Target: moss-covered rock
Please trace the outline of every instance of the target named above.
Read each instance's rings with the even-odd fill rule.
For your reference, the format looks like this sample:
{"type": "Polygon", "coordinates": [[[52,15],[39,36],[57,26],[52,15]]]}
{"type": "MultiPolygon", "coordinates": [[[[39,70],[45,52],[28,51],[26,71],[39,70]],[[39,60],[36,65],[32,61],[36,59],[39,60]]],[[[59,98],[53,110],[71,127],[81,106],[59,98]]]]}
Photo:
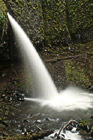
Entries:
{"type": "Polygon", "coordinates": [[[82,135],[86,135],[87,137],[89,135],[93,137],[93,120],[92,119],[88,119],[86,120],[81,120],[78,124],[78,128],[80,131],[81,136],[82,135]],[[85,133],[84,134],[84,132],[85,132],[85,133]]]}
{"type": "Polygon", "coordinates": [[[6,10],[7,10],[6,6],[3,1],[4,0],[0,0],[0,44],[3,38],[5,26],[6,18],[6,10]]]}
{"type": "Polygon", "coordinates": [[[90,1],[88,0],[81,0],[77,1],[71,0],[70,1],[66,0],[60,1],[62,0],[55,1],[57,0],[34,0],[36,1],[30,0],[3,0],[6,4],[8,8],[9,11],[18,22],[23,28],[30,38],[35,46],[39,49],[47,47],[48,48],[59,47],[57,46],[61,47],[64,45],[69,44],[69,43],[72,37],[72,41],[79,40],[80,42],[90,40],[92,39],[92,12],[91,14],[92,5],[90,1]]]}
{"type": "Polygon", "coordinates": [[[91,128],[91,134],[93,138],[93,125],[91,128]]]}
{"type": "MultiPolygon", "coordinates": [[[[35,44],[39,47],[40,47],[40,45],[45,47],[46,46],[51,46],[49,47],[58,46],[62,46],[62,44],[68,44],[72,36],[72,40],[77,40],[81,42],[83,41],[84,42],[90,40],[92,40],[92,2],[88,0],[80,0],[76,1],[72,0],[62,0],[64,1],[58,0],[59,1],[51,0],[52,1],[48,0],[44,1],[45,0],[34,0],[36,1],[30,0],[3,0],[6,4],[10,13],[12,13],[12,14],[17,21],[19,22],[26,32],[33,42],[35,44]]],[[[3,27],[3,22],[5,18],[4,13],[3,16],[1,11],[1,23],[3,27]]],[[[5,7],[4,5],[4,9],[2,5],[3,11],[4,12],[5,7]]]]}
{"type": "Polygon", "coordinates": [[[41,4],[40,0],[34,0],[36,1],[31,0],[27,1],[29,0],[4,0],[7,6],[10,13],[23,28],[29,37],[35,45],[40,43],[42,40],[42,35],[43,31],[41,30],[43,30],[42,25],[42,15],[41,4]]]}
{"type": "Polygon", "coordinates": [[[65,55],[66,55],[68,59],[70,55],[70,59],[64,60],[63,62],[65,63],[63,63],[65,71],[66,78],[68,83],[70,84],[74,84],[81,87],[86,88],[91,87],[92,85],[92,77],[91,79],[92,71],[92,45],[93,45],[92,42],[88,42],[90,43],[82,44],[69,44],[69,48],[68,52],[66,49],[65,55]]]}
{"type": "Polygon", "coordinates": [[[57,0],[42,0],[42,4],[43,18],[44,26],[43,24],[44,28],[44,40],[45,46],[52,47],[57,46],[55,47],[59,46],[57,45],[62,46],[62,44],[68,44],[68,43],[70,40],[70,36],[69,31],[67,26],[66,17],[66,5],[65,7],[66,3],[65,0],[61,1],[62,0],[55,1],[57,0]]]}
{"type": "Polygon", "coordinates": [[[57,3],[55,0],[51,1],[46,1],[34,0],[36,1],[31,0],[27,1],[28,0],[14,0],[16,1],[10,0],[7,1],[5,0],[7,2],[5,2],[8,7],[10,11],[14,17],[16,19],[26,32],[34,44],[38,46],[38,44],[40,44],[39,47],[43,47],[48,46],[53,47],[53,45],[61,44],[65,44],[69,42],[70,38],[69,31],[67,27],[66,20],[66,16],[65,1],[61,1],[59,0],[57,3]]]}
{"type": "Polygon", "coordinates": [[[93,24],[92,19],[93,15],[92,10],[93,4],[91,0],[67,0],[68,12],[68,22],[69,28],[72,38],[72,40],[82,42],[86,42],[93,39],[93,32],[92,28],[93,24]]]}
{"type": "Polygon", "coordinates": [[[68,60],[64,62],[65,70],[66,74],[66,78],[69,83],[72,84],[70,83],[75,84],[79,86],[86,87],[89,85],[90,85],[90,81],[89,80],[88,75],[86,75],[86,71],[84,67],[82,67],[83,63],[78,62],[77,64],[76,61],[72,60],[68,60]]]}

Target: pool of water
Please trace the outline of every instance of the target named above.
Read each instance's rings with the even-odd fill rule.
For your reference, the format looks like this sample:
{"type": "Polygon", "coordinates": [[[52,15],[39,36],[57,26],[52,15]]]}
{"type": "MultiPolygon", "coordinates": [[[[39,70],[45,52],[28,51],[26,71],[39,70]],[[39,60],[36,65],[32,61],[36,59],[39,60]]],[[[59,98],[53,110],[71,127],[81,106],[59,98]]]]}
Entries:
{"type": "MultiPolygon", "coordinates": [[[[67,111],[67,110],[60,111],[60,112],[54,109],[47,106],[40,106],[42,105],[39,102],[29,101],[24,100],[26,101],[22,102],[20,106],[18,106],[17,110],[14,116],[14,117],[11,118],[9,124],[10,122],[10,128],[12,128],[12,132],[15,134],[17,133],[21,134],[25,132],[24,131],[32,132],[38,130],[38,128],[41,128],[43,130],[51,129],[55,131],[55,133],[59,131],[60,128],[67,124],[68,121],[72,119],[73,120],[78,120],[76,121],[83,119],[89,118],[93,113],[93,109],[83,110],[82,109],[70,110],[67,111]]],[[[66,137],[70,138],[68,137],[72,136],[70,137],[76,139],[75,138],[75,137],[77,138],[76,140],[80,140],[81,137],[76,133],[73,133],[73,134],[69,131],[66,132],[66,137]],[[68,136],[69,134],[70,136],[68,136]]],[[[55,138],[51,138],[51,136],[44,139],[53,139],[55,138]]]]}

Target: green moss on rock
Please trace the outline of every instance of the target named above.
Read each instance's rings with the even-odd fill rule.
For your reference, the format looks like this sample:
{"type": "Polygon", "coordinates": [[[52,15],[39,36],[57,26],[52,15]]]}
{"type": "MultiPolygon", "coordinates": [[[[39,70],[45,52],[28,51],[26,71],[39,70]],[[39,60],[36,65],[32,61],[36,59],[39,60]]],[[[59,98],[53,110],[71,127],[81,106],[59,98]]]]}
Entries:
{"type": "Polygon", "coordinates": [[[91,134],[93,137],[93,125],[91,128],[91,134]]]}
{"type": "Polygon", "coordinates": [[[7,9],[3,1],[1,0],[0,1],[0,36],[2,36],[2,33],[3,29],[6,19],[6,11],[7,9]]]}
{"type": "Polygon", "coordinates": [[[42,8],[43,12],[44,24],[44,39],[46,46],[51,46],[49,47],[57,46],[58,44],[60,45],[68,43],[70,40],[70,36],[68,28],[66,22],[66,14],[65,9],[66,11],[65,3],[66,5],[65,1],[58,0],[60,1],[52,0],[53,1],[47,0],[48,1],[42,0],[42,8]]]}
{"type": "Polygon", "coordinates": [[[8,6],[8,7],[12,12],[16,19],[16,15],[17,16],[21,15],[21,12],[23,11],[21,11],[24,5],[25,1],[26,0],[7,0],[6,3],[8,6]]]}
{"type": "Polygon", "coordinates": [[[80,131],[81,135],[83,135],[82,131],[84,131],[85,130],[87,135],[87,132],[89,136],[90,134],[93,138],[93,120],[92,119],[89,119],[85,120],[81,120],[78,124],[78,128],[81,132],[80,131]]]}
{"type": "Polygon", "coordinates": [[[93,32],[92,28],[93,24],[92,19],[93,15],[92,10],[93,5],[91,0],[67,0],[68,2],[68,19],[69,17],[68,21],[70,32],[73,40],[77,40],[81,42],[85,42],[93,39],[93,32]]]}
{"type": "Polygon", "coordinates": [[[78,62],[74,60],[66,60],[64,63],[65,70],[66,76],[67,81],[71,84],[72,82],[72,84],[76,84],[77,85],[85,88],[86,87],[90,84],[90,82],[88,76],[86,75],[86,71],[84,67],[82,67],[82,63],[78,62]]]}

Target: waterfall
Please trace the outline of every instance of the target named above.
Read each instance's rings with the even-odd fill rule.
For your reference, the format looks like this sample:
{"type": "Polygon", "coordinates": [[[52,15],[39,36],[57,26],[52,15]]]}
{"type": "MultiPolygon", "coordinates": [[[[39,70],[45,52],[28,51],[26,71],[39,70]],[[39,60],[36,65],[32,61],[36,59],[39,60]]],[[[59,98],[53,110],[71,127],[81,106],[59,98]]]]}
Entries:
{"type": "Polygon", "coordinates": [[[31,74],[32,89],[34,96],[34,97],[45,98],[45,99],[49,99],[57,95],[57,90],[51,77],[42,61],[36,50],[30,40],[26,34],[20,26],[10,14],[8,12],[8,17],[13,30],[15,35],[15,37],[17,41],[19,46],[22,53],[22,55],[23,53],[25,57],[24,59],[26,64],[27,64],[29,65],[25,65],[30,69],[28,70],[32,73],[31,74]]]}

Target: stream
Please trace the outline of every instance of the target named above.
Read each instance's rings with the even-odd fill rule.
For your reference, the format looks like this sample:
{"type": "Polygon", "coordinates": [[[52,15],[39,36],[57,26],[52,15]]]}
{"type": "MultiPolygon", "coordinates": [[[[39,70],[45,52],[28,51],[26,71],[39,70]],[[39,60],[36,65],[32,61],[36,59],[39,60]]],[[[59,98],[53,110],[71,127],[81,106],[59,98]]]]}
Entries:
{"type": "MultiPolygon", "coordinates": [[[[86,119],[91,116],[92,113],[93,115],[93,109],[83,110],[78,109],[76,110],[70,111],[65,111],[65,110],[60,112],[53,109],[47,106],[41,106],[41,104],[37,102],[30,101],[26,101],[26,100],[22,102],[20,104],[20,101],[17,105],[16,112],[15,110],[14,116],[11,117],[8,123],[10,127],[11,128],[7,127],[9,128],[7,129],[11,129],[12,135],[19,134],[24,134],[25,130],[27,132],[34,132],[39,129],[46,130],[51,129],[56,132],[58,133],[58,132],[60,128],[65,126],[69,120],[76,120],[78,121],[82,119],[86,119]]],[[[71,140],[75,140],[76,137],[76,140],[80,140],[81,138],[80,136],[77,136],[77,133],[71,133],[70,131],[66,131],[66,136],[69,135],[71,136],[71,140]]],[[[50,137],[48,137],[44,139],[50,139],[50,137]]],[[[87,140],[91,140],[93,139],[89,139],[87,140]]],[[[51,137],[53,137],[52,135],[54,134],[52,134],[51,137]]],[[[53,139],[55,138],[51,138],[53,139]]],[[[83,137],[82,139],[83,140],[83,137]]]]}

